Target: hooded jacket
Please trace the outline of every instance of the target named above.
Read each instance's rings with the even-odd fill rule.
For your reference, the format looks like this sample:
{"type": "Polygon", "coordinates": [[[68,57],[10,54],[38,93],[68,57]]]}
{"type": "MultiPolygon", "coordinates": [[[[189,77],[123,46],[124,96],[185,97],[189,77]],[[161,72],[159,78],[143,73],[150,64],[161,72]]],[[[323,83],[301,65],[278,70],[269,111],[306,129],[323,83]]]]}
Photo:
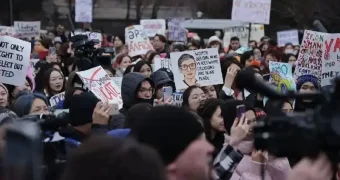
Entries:
{"type": "Polygon", "coordinates": [[[173,90],[177,90],[176,89],[174,81],[171,80],[167,73],[162,70],[158,70],[156,71],[152,74],[151,79],[152,79],[154,83],[156,88],[157,88],[161,85],[166,84],[170,85],[173,89],[173,90]]]}
{"type": "Polygon", "coordinates": [[[112,116],[112,118],[110,128],[111,129],[123,128],[126,114],[129,108],[138,103],[139,103],[138,99],[136,97],[137,91],[139,90],[138,87],[142,82],[146,80],[149,81],[153,87],[153,83],[151,79],[142,75],[142,74],[136,72],[132,72],[123,76],[123,78],[121,88],[121,92],[123,103],[123,107],[119,110],[120,114],[112,116]]]}

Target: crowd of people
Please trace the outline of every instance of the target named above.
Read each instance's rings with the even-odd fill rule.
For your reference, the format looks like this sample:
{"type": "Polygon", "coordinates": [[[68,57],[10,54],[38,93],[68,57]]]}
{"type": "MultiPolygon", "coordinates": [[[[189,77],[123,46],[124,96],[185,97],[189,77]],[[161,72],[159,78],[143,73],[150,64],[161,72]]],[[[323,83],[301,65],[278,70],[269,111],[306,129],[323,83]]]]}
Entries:
{"type": "MultiPolygon", "coordinates": [[[[238,86],[237,79],[238,72],[250,68],[257,72],[258,77],[268,81],[270,61],[290,63],[294,71],[300,47],[289,44],[279,48],[276,41],[264,36],[260,42],[250,41],[248,45],[250,49],[240,54],[236,52],[241,47],[239,37],[232,37],[228,47],[224,47],[218,35],[210,37],[207,44],[203,44],[200,37],[196,35],[189,37],[186,43],[168,41],[166,35],[157,34],[150,39],[154,49],[143,55],[131,57],[123,36],[116,36],[102,33],[101,47],[114,47],[114,53],[105,53],[102,66],[110,77],[122,77],[121,90],[123,105],[118,114],[110,115],[112,105],[101,101],[83,85],[77,74],[79,58],[75,54],[75,49],[63,26],[58,26],[55,32],[51,32],[29,41],[33,44],[31,57],[41,59],[27,74],[25,86],[17,86],[0,83],[0,125],[4,130],[8,124],[28,115],[52,114],[56,109],[68,109],[66,125],[58,128],[56,132],[64,139],[67,155],[67,161],[64,167],[53,173],[48,175],[46,179],[74,180],[78,179],[87,180],[99,179],[104,180],[115,179],[166,180],[251,180],[255,179],[276,180],[326,180],[332,178],[333,170],[329,161],[323,153],[317,159],[301,158],[303,159],[279,158],[265,151],[255,149],[253,128],[257,121],[266,120],[262,116],[271,110],[272,102],[270,98],[264,106],[264,97],[258,93],[251,93],[238,86]],[[202,49],[205,48],[218,48],[223,84],[207,86],[193,85],[185,89],[176,89],[173,74],[170,69],[164,68],[154,71],[152,66],[157,58],[169,58],[171,52],[176,52],[202,49]],[[170,87],[173,91],[183,93],[182,107],[175,107],[173,98],[163,99],[163,87],[170,87]],[[50,98],[65,91],[65,99],[51,108],[50,98]],[[239,105],[245,105],[245,112],[239,117],[236,110],[239,105]],[[55,54],[48,53],[51,46],[57,50],[55,54]]],[[[294,103],[288,99],[282,106],[282,113],[301,112],[315,108],[321,101],[317,99],[295,99],[294,103]]],[[[320,89],[318,78],[312,75],[306,74],[296,78],[296,90],[300,92],[313,92],[320,89]]],[[[5,134],[2,135],[2,149],[6,149],[5,134]]]]}

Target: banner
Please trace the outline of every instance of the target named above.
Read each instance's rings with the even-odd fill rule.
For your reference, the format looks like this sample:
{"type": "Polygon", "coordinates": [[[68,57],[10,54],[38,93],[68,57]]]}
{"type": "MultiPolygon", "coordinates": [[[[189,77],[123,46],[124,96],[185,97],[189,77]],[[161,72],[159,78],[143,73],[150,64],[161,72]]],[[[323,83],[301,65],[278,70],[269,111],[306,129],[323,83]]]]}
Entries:
{"type": "Polygon", "coordinates": [[[107,102],[113,105],[118,103],[119,109],[122,108],[123,103],[120,90],[116,84],[101,66],[98,66],[85,71],[77,72],[85,86],[99,99],[103,102],[107,102]]]}
{"type": "MultiPolygon", "coordinates": [[[[249,32],[249,25],[244,25],[240,26],[236,26],[230,27],[224,29],[224,34],[223,41],[224,47],[228,47],[230,43],[230,39],[235,36],[239,38],[241,46],[245,46],[246,47],[248,46],[249,32]]],[[[264,25],[258,24],[252,24],[251,29],[251,35],[250,40],[254,40],[258,42],[260,42],[260,40],[265,34],[264,29],[264,25]]]]}
{"type": "Polygon", "coordinates": [[[8,36],[15,37],[16,35],[14,28],[9,26],[0,26],[0,36],[8,36]]]}
{"type": "Polygon", "coordinates": [[[25,84],[26,74],[28,69],[30,65],[29,58],[30,60],[31,47],[31,43],[24,41],[8,36],[0,36],[0,82],[3,83],[10,84],[16,86],[21,86],[25,84]]]}
{"type": "Polygon", "coordinates": [[[331,85],[331,80],[338,76],[340,71],[340,34],[330,34],[325,37],[324,42],[325,42],[323,48],[322,52],[324,53],[322,64],[321,85],[322,87],[326,86],[331,85]]]}
{"type": "Polygon", "coordinates": [[[270,77],[269,82],[275,86],[278,92],[283,93],[285,93],[290,90],[296,91],[296,86],[295,81],[292,75],[292,68],[291,64],[287,63],[283,63],[279,62],[269,61],[270,77]]]}
{"type": "Polygon", "coordinates": [[[17,37],[22,38],[27,38],[38,37],[40,36],[41,22],[39,21],[14,21],[14,30],[17,37]]]}
{"type": "Polygon", "coordinates": [[[92,18],[93,12],[93,7],[92,0],[76,0],[75,3],[75,22],[90,23],[92,23],[93,17],[92,18]]]}
{"type": "Polygon", "coordinates": [[[278,46],[283,47],[288,43],[292,43],[294,45],[299,45],[299,41],[298,30],[288,30],[286,31],[278,31],[277,34],[278,46]]]}
{"type": "Polygon", "coordinates": [[[143,28],[145,32],[148,37],[153,37],[157,34],[165,35],[166,25],[166,24],[164,19],[147,19],[143,20],[140,20],[140,23],[143,28]]]}
{"type": "Polygon", "coordinates": [[[153,50],[153,47],[149,39],[146,35],[141,25],[135,25],[125,28],[125,36],[126,44],[128,45],[129,55],[129,56],[133,57],[139,55],[143,55],[147,53],[148,51],[153,50]]]}
{"type": "Polygon", "coordinates": [[[65,92],[64,92],[57,94],[51,97],[49,101],[50,102],[50,106],[52,107],[56,106],[59,102],[64,100],[65,98],[65,92]]]}
{"type": "Polygon", "coordinates": [[[217,48],[210,48],[208,49],[201,49],[192,51],[176,52],[170,54],[172,67],[171,69],[174,75],[175,84],[177,89],[185,89],[190,86],[197,84],[201,86],[207,86],[212,85],[223,84],[223,80],[221,70],[219,55],[217,48]]]}
{"type": "Polygon", "coordinates": [[[165,68],[166,68],[171,70],[172,68],[171,63],[171,59],[163,58],[155,58],[154,63],[154,72],[158,70],[158,69],[165,68]]]}
{"type": "Polygon", "coordinates": [[[112,79],[120,90],[121,90],[122,81],[123,77],[114,77],[110,78],[112,79]]]}
{"type": "Polygon", "coordinates": [[[182,42],[186,42],[187,40],[187,30],[184,28],[183,23],[185,19],[183,18],[171,18],[173,19],[169,19],[168,24],[168,37],[169,41],[182,42]]]}
{"type": "Polygon", "coordinates": [[[307,30],[305,30],[303,38],[301,45],[296,67],[294,74],[296,78],[302,75],[308,74],[313,75],[319,78],[320,83],[321,81],[322,62],[323,56],[323,50],[326,36],[329,34],[325,33],[318,32],[307,30]]]}
{"type": "Polygon", "coordinates": [[[232,20],[241,21],[250,23],[254,23],[269,24],[270,20],[271,0],[233,0],[232,15],[232,20]]]}

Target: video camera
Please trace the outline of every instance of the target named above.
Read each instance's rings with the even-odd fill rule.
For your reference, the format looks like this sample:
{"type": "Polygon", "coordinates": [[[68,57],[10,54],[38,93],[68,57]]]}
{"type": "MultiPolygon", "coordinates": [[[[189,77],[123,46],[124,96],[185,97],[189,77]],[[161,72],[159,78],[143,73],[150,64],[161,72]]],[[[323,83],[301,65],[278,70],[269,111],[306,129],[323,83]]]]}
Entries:
{"type": "Polygon", "coordinates": [[[245,88],[249,91],[257,92],[273,100],[274,104],[270,112],[267,112],[267,118],[263,121],[257,122],[254,128],[254,136],[255,140],[254,144],[256,149],[266,150],[271,154],[277,157],[299,158],[306,157],[316,157],[321,152],[326,153],[334,165],[340,162],[340,77],[336,77],[333,81],[333,85],[331,89],[326,92],[318,92],[311,94],[303,94],[292,91],[282,94],[278,93],[272,86],[257,77],[253,69],[247,69],[240,71],[235,80],[240,88],[245,88]],[[303,99],[310,98],[320,98],[325,101],[316,107],[313,111],[307,111],[303,113],[298,113],[286,114],[280,111],[285,99],[295,99],[297,98],[303,99]]]}
{"type": "Polygon", "coordinates": [[[56,132],[62,127],[64,127],[68,125],[68,113],[61,113],[56,116],[52,114],[44,115],[46,114],[34,115],[28,115],[23,117],[19,119],[19,121],[22,120],[34,122],[38,124],[43,132],[48,131],[52,132],[56,132]]]}
{"type": "Polygon", "coordinates": [[[78,58],[76,65],[77,66],[79,71],[87,70],[100,65],[105,66],[107,66],[111,64],[111,60],[113,57],[114,50],[112,47],[96,48],[96,47],[100,42],[97,40],[89,40],[88,36],[83,34],[79,34],[71,37],[70,41],[72,42],[72,46],[75,50],[75,57],[78,58]]]}

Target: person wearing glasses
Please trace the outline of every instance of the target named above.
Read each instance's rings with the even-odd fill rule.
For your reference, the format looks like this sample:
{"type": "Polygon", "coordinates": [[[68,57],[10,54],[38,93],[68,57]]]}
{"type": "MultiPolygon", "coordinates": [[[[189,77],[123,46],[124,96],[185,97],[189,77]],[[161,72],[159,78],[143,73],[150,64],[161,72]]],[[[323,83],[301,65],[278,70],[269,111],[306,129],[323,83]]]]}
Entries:
{"type": "Polygon", "coordinates": [[[197,69],[196,62],[193,56],[189,54],[182,54],[178,60],[178,65],[179,71],[183,74],[184,78],[183,79],[183,83],[189,87],[194,85],[197,84],[196,73],[197,69]]]}
{"type": "Polygon", "coordinates": [[[121,88],[121,94],[123,102],[123,107],[118,111],[121,112],[117,115],[112,116],[111,127],[111,129],[123,128],[124,126],[125,117],[129,109],[133,106],[140,103],[147,103],[153,105],[154,101],[153,95],[155,91],[153,90],[155,89],[154,82],[148,77],[138,72],[132,72],[123,76],[121,88]]]}

